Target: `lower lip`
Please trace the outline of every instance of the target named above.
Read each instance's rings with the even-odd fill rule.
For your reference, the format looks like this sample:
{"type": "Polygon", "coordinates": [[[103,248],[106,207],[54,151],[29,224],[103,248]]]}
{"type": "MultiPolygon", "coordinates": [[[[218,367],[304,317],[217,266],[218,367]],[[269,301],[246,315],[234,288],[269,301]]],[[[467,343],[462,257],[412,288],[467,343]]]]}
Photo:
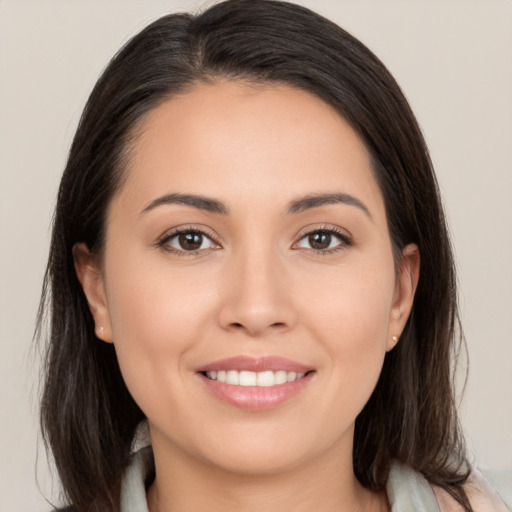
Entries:
{"type": "Polygon", "coordinates": [[[202,374],[198,374],[203,382],[212,393],[223,402],[238,408],[250,411],[261,411],[275,408],[287,402],[300,393],[310,382],[314,372],[311,372],[300,379],[282,384],[266,387],[233,385],[210,379],[202,374]]]}

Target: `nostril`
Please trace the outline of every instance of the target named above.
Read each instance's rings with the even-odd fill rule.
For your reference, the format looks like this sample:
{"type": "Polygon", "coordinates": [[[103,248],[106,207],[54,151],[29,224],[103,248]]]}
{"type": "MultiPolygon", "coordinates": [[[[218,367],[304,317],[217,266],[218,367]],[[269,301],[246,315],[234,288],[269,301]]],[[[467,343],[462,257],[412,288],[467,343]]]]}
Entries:
{"type": "MultiPolygon", "coordinates": [[[[231,326],[232,327],[236,329],[245,329],[245,325],[239,322],[234,322],[230,324],[231,326]]],[[[282,328],[286,326],[286,323],[282,322],[277,322],[272,324],[268,327],[275,328],[282,328]]]]}

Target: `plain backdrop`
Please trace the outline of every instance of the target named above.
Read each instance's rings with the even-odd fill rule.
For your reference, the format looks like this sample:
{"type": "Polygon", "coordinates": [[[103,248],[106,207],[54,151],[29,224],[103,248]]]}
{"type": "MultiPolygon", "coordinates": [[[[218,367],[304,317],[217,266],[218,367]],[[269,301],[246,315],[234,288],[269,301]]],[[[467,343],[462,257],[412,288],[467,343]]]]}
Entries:
{"type": "MultiPolygon", "coordinates": [[[[469,375],[461,416],[471,451],[481,468],[512,469],[512,171],[512,0],[304,0],[300,3],[324,14],[361,39],[384,61],[401,85],[411,103],[427,139],[440,182],[456,252],[459,275],[461,308],[469,350],[469,375]]],[[[31,350],[31,339],[49,241],[49,229],[58,183],[81,110],[92,87],[108,60],[127,39],[160,15],[177,10],[193,11],[209,3],[198,1],[153,1],[0,0],[0,197],[1,231],[0,272],[0,428],[0,512],[42,512],[51,508],[40,492],[50,499],[59,482],[52,481],[38,435],[37,405],[38,353],[31,350]]]]}

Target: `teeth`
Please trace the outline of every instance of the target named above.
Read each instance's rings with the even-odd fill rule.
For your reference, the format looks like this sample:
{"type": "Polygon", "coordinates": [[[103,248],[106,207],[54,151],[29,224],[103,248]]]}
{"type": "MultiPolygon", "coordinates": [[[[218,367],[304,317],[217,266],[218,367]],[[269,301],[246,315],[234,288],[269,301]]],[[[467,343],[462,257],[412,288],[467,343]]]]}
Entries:
{"type": "Polygon", "coordinates": [[[305,373],[287,372],[283,370],[277,371],[265,371],[261,372],[241,371],[232,370],[226,371],[221,370],[217,371],[206,372],[206,375],[209,379],[214,380],[232,385],[247,386],[269,387],[295,381],[304,377],[305,373]]]}
{"type": "Polygon", "coordinates": [[[240,377],[239,380],[239,384],[242,386],[255,386],[257,383],[257,374],[254,372],[244,371],[240,371],[242,372],[239,372],[240,377]]]}
{"type": "Polygon", "coordinates": [[[264,372],[260,372],[256,374],[255,373],[256,377],[257,386],[264,387],[269,387],[274,385],[275,383],[275,379],[274,372],[270,371],[266,371],[264,372]]]}
{"type": "Polygon", "coordinates": [[[283,384],[287,382],[287,372],[285,371],[278,371],[274,373],[275,377],[275,384],[283,384]]]}
{"type": "Polygon", "coordinates": [[[239,372],[238,372],[234,370],[231,370],[226,372],[226,383],[233,385],[239,385],[239,372]]]}

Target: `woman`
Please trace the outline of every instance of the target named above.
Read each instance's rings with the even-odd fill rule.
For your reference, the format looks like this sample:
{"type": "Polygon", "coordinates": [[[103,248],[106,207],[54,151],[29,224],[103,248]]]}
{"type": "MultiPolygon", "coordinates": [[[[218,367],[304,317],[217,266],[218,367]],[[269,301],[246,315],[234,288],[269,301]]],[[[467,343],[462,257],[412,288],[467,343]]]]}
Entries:
{"type": "Polygon", "coordinates": [[[479,506],[506,511],[504,503],[469,466],[455,411],[450,366],[458,320],[453,261],[434,174],[419,128],[398,86],[380,62],[362,44],[332,23],[297,5],[261,0],[247,2],[236,0],[215,5],[199,16],[171,15],[158,20],[132,39],[112,61],[92,92],[73,143],[60,188],[41,317],[49,300],[52,321],[42,411],[43,430],[54,457],[69,503],[76,511],[288,510],[472,510],[479,506]],[[142,438],[148,425],[151,446],[142,438]]]}

